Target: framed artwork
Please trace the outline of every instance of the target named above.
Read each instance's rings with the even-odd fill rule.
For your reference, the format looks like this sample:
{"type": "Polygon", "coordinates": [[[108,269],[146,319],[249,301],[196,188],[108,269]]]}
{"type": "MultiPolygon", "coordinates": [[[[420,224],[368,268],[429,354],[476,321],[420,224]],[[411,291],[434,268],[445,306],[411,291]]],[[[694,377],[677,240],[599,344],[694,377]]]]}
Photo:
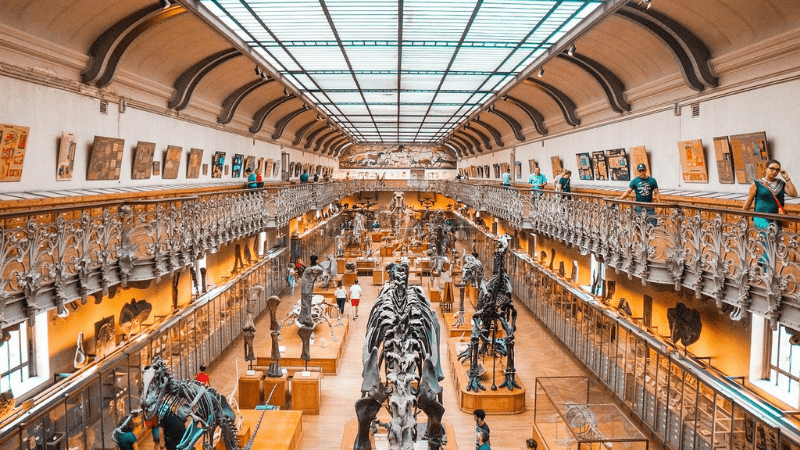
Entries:
{"type": "Polygon", "coordinates": [[[483,178],[484,176],[483,166],[477,166],[477,175],[479,178],[483,178]]]}
{"type": "Polygon", "coordinates": [[[136,146],[132,168],[131,179],[150,179],[155,151],[155,143],[139,141],[136,146]]]}
{"type": "Polygon", "coordinates": [[[234,154],[233,161],[232,159],[231,174],[232,178],[240,178],[242,173],[244,160],[244,155],[240,154],[234,154]]]}
{"type": "Polygon", "coordinates": [[[579,179],[584,180],[593,180],[593,173],[591,165],[591,160],[588,153],[577,153],[576,156],[578,168],[579,179]]]}
{"type": "Polygon", "coordinates": [[[278,160],[276,160],[273,165],[272,176],[273,178],[277,178],[278,177],[280,172],[280,168],[281,162],[278,160]]]}
{"type": "Polygon", "coordinates": [[[182,147],[174,146],[168,146],[165,154],[162,178],[167,179],[177,179],[179,171],[182,152],[182,147]]]}
{"type": "Polygon", "coordinates": [[[226,175],[226,177],[229,173],[229,167],[231,166],[226,165],[223,167],[224,171],[224,175],[226,175]]]}
{"type": "Polygon", "coordinates": [[[64,132],[62,135],[59,145],[57,160],[57,166],[56,181],[67,181],[72,179],[76,150],[77,140],[74,134],[64,132]]]}
{"type": "Polygon", "coordinates": [[[563,165],[559,157],[558,156],[555,156],[551,157],[551,165],[553,173],[553,179],[555,179],[563,170],[563,165]]]}
{"type": "Polygon", "coordinates": [[[595,180],[602,181],[608,181],[608,165],[604,151],[593,151],[592,154],[592,163],[594,176],[595,180]]]}
{"type": "Polygon", "coordinates": [[[538,167],[538,163],[536,160],[532,159],[531,159],[527,162],[529,162],[529,172],[532,173],[533,173],[535,168],[538,167]]]}
{"type": "Polygon", "coordinates": [[[265,175],[267,178],[271,176],[273,170],[274,160],[270,158],[266,160],[265,171],[265,175]]]}
{"type": "Polygon", "coordinates": [[[645,147],[643,146],[638,146],[636,147],[632,147],[628,150],[630,150],[631,162],[631,166],[636,167],[640,164],[645,164],[648,170],[648,174],[652,173],[649,168],[649,163],[645,147]]]}
{"type": "Polygon", "coordinates": [[[683,182],[694,183],[708,183],[708,176],[701,139],[678,142],[678,149],[680,157],[682,178],[683,182]]]}
{"type": "Polygon", "coordinates": [[[520,179],[522,178],[522,169],[521,162],[519,161],[515,161],[514,166],[514,170],[515,178],[519,180],[520,179]]]}
{"type": "Polygon", "coordinates": [[[225,165],[225,157],[226,153],[218,151],[213,154],[211,165],[212,169],[212,178],[221,178],[223,172],[223,168],[225,165]]]}
{"type": "Polygon", "coordinates": [[[124,139],[119,139],[99,136],[95,136],[90,155],[89,165],[87,172],[87,180],[118,180],[120,177],[120,172],[124,149],[124,139]]]}
{"type": "Polygon", "coordinates": [[[258,159],[257,164],[255,172],[258,174],[264,175],[264,166],[265,158],[261,157],[259,158],[258,159]]]}
{"type": "Polygon", "coordinates": [[[295,164],[294,177],[299,177],[302,171],[302,165],[301,163],[297,163],[295,164]]]}
{"type": "Polygon", "coordinates": [[[289,163],[289,175],[290,177],[294,176],[295,169],[296,163],[292,161],[292,162],[289,163]]]}
{"type": "Polygon", "coordinates": [[[491,176],[490,167],[488,164],[483,166],[484,168],[484,177],[486,178],[490,178],[491,176]]]}
{"type": "Polygon", "coordinates": [[[202,165],[202,161],[203,149],[198,149],[192,148],[189,152],[187,166],[186,179],[194,179],[199,178],[201,163],[202,165]]]}
{"type": "Polygon", "coordinates": [[[733,167],[733,156],[727,136],[713,138],[719,182],[723,184],[733,184],[735,181],[733,167]]]}
{"type": "Polygon", "coordinates": [[[606,150],[606,157],[609,169],[609,176],[612,181],[630,181],[631,177],[630,172],[630,165],[629,167],[625,148],[618,149],[606,150]]]}
{"type": "Polygon", "coordinates": [[[254,173],[256,168],[255,166],[255,162],[256,162],[255,156],[249,155],[247,156],[246,156],[243,168],[244,171],[248,168],[250,168],[254,173]]]}
{"type": "Polygon", "coordinates": [[[766,172],[766,164],[769,159],[769,155],[766,136],[765,132],[752,133],[737,135],[731,135],[729,138],[733,157],[734,167],[737,183],[742,184],[750,184],[755,180],[765,176],[766,172]]]}
{"type": "Polygon", "coordinates": [[[204,176],[208,175],[208,165],[207,163],[203,163],[202,166],[202,173],[204,176]]]}
{"type": "Polygon", "coordinates": [[[492,166],[494,173],[494,178],[499,179],[500,177],[501,169],[500,164],[494,163],[496,164],[492,164],[492,166]]]}
{"type": "Polygon", "coordinates": [[[29,132],[29,127],[0,124],[0,151],[0,182],[7,182],[20,181],[21,179],[29,132]]]}
{"type": "Polygon", "coordinates": [[[155,176],[160,176],[160,172],[161,162],[159,161],[153,161],[152,166],[152,175],[155,176]]]}

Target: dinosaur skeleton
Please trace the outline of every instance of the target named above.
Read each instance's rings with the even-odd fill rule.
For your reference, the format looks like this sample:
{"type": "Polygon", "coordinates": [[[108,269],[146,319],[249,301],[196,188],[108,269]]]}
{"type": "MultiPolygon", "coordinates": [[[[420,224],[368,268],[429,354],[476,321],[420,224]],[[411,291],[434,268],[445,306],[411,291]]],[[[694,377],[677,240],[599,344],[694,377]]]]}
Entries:
{"type": "Polygon", "coordinates": [[[389,450],[409,450],[415,448],[414,443],[421,439],[427,440],[429,450],[439,450],[447,442],[441,420],[445,410],[439,399],[442,389],[438,382],[443,379],[439,355],[439,323],[420,287],[408,285],[409,268],[406,264],[391,264],[386,268],[391,280],[382,289],[370,313],[362,354],[363,369],[362,396],[355,404],[358,421],[358,431],[353,450],[368,450],[372,449],[369,435],[371,426],[384,402],[392,418],[388,423],[376,423],[388,429],[389,450]],[[424,412],[428,419],[424,434],[419,436],[416,418],[420,410],[424,412]],[[381,377],[382,364],[385,378],[381,377]]]}
{"type": "Polygon", "coordinates": [[[338,275],[338,266],[336,261],[333,255],[328,255],[326,260],[319,264],[323,269],[321,276],[321,280],[320,287],[327,289],[330,285],[331,281],[335,281],[338,275]]]}
{"type": "MultiPolygon", "coordinates": [[[[241,450],[237,443],[235,425],[236,415],[226,399],[213,388],[207,387],[198,381],[174,380],[165,363],[160,357],[155,357],[150,364],[142,369],[143,394],[141,406],[144,419],[149,420],[156,415],[160,424],[168,414],[173,414],[184,422],[189,419],[189,423],[176,450],[193,450],[197,442],[202,438],[202,450],[212,450],[215,431],[219,430],[226,450],[241,450]]],[[[252,442],[244,448],[248,450],[252,442]]]]}
{"type": "Polygon", "coordinates": [[[464,314],[465,310],[464,303],[464,289],[466,285],[471,285],[477,288],[485,287],[483,282],[484,270],[482,262],[477,258],[465,252],[464,251],[463,262],[462,283],[458,285],[460,292],[459,309],[454,315],[457,319],[453,326],[460,327],[464,322],[464,314]]]}
{"type": "MultiPolygon", "coordinates": [[[[316,326],[323,322],[327,322],[331,332],[331,337],[333,342],[337,341],[329,315],[327,313],[326,306],[332,306],[324,302],[324,297],[320,295],[313,295],[311,303],[311,318],[313,322],[312,329],[316,328],[316,326]]],[[[298,300],[294,307],[286,317],[279,322],[278,332],[280,334],[287,321],[289,326],[296,322],[299,328],[303,326],[299,319],[301,308],[301,304],[302,300],[298,300]]],[[[337,324],[336,326],[343,326],[343,324],[341,325],[337,324]]]]}
{"type": "MultiPolygon", "coordinates": [[[[458,355],[460,361],[470,360],[470,366],[468,373],[467,391],[486,390],[480,381],[482,370],[478,362],[478,358],[490,352],[494,362],[498,356],[506,356],[505,380],[499,387],[506,387],[510,390],[521,387],[516,381],[516,372],[514,362],[514,335],[516,328],[517,311],[512,303],[511,286],[509,278],[505,270],[505,256],[511,237],[506,234],[497,238],[497,249],[494,256],[494,276],[486,283],[481,283],[477,309],[472,319],[472,332],[469,347],[458,355]],[[502,338],[497,338],[498,326],[502,326],[506,336],[502,338]]],[[[492,371],[492,391],[497,389],[494,378],[494,371],[492,371]]]]}

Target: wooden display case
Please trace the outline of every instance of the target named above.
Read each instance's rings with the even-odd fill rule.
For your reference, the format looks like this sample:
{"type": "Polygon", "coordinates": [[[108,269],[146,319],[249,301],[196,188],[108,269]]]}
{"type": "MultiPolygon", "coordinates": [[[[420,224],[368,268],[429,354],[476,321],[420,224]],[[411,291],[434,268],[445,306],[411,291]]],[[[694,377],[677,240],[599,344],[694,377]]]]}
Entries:
{"type": "Polygon", "coordinates": [[[301,411],[305,414],[316,415],[320,413],[321,382],[322,372],[296,372],[291,380],[291,386],[292,402],[291,409],[301,411]]]}
{"type": "Polygon", "coordinates": [[[244,375],[239,377],[238,384],[238,388],[239,398],[238,403],[241,409],[253,409],[258,405],[263,404],[264,400],[264,382],[265,374],[261,371],[254,371],[254,375],[244,375]]]}

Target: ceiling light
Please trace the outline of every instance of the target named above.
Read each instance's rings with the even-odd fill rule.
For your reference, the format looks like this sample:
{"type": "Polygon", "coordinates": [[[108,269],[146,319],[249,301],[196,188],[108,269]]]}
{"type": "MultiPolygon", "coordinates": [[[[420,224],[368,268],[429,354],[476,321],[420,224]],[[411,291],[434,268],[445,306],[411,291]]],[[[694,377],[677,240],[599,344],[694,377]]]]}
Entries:
{"type": "Polygon", "coordinates": [[[541,67],[537,75],[539,78],[543,77],[544,73],[544,69],[542,68],[541,67]]]}
{"type": "Polygon", "coordinates": [[[574,43],[573,43],[568,50],[568,52],[567,52],[569,56],[574,56],[575,50],[576,52],[576,47],[574,43]]]}

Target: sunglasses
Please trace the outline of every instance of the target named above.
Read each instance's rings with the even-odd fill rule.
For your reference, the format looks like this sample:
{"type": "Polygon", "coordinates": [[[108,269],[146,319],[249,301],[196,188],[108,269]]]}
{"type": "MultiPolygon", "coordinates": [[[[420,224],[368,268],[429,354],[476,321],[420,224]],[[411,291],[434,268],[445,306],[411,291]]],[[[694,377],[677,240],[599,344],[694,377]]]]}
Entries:
{"type": "Polygon", "coordinates": [[[781,170],[780,167],[767,167],[767,169],[772,170],[778,171],[781,170]]]}

